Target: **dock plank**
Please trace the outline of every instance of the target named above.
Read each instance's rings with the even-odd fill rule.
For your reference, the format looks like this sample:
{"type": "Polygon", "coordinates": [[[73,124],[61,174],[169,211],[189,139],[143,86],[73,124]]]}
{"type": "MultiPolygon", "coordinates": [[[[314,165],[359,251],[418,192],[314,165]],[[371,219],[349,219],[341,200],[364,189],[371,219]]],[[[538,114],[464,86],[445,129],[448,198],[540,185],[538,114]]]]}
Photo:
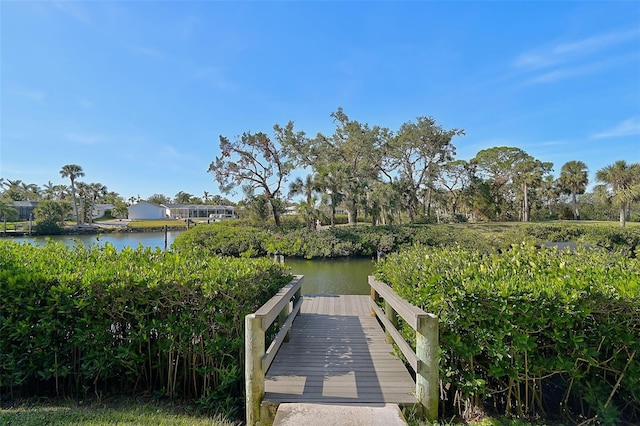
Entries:
{"type": "Polygon", "coordinates": [[[392,346],[385,342],[385,334],[375,318],[370,315],[368,296],[350,295],[305,295],[300,313],[291,330],[289,342],[283,344],[266,375],[264,400],[273,403],[310,403],[389,404],[412,405],[417,403],[415,396],[415,383],[405,366],[395,355],[392,346]]]}

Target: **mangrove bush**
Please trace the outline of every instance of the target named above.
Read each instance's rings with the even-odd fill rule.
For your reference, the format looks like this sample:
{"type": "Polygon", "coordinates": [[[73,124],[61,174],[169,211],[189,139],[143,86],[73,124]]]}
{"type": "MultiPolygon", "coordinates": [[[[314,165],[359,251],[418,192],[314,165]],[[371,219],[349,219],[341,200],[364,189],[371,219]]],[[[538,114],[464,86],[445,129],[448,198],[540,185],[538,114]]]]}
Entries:
{"type": "Polygon", "coordinates": [[[391,285],[400,296],[426,311],[438,314],[440,326],[442,396],[446,411],[469,415],[479,408],[515,416],[564,416],[573,420],[595,419],[602,424],[637,424],[640,420],[640,260],[599,249],[579,249],[574,252],[551,249],[536,249],[534,245],[523,244],[501,252],[488,253],[454,247],[442,248],[417,247],[388,257],[377,266],[377,277],[391,285]]]}
{"type": "Polygon", "coordinates": [[[197,250],[182,254],[140,247],[118,251],[111,245],[86,247],[79,245],[71,247],[51,242],[41,247],[0,240],[0,394],[12,396],[52,394],[68,397],[105,394],[110,392],[139,393],[194,399],[209,407],[233,411],[243,394],[243,337],[244,315],[254,311],[291,279],[281,266],[266,259],[243,259],[209,256],[197,250]]]}

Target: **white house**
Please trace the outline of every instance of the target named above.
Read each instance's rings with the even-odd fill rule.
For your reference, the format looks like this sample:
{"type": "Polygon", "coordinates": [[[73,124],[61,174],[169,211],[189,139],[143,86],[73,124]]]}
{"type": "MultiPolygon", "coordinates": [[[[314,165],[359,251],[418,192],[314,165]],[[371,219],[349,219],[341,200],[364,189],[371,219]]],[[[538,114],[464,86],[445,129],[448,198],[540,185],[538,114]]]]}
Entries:
{"type": "Polygon", "coordinates": [[[168,210],[165,206],[145,201],[140,201],[136,204],[132,205],[128,207],[128,218],[132,220],[165,220],[168,216],[168,210]]]}
{"type": "Polygon", "coordinates": [[[93,208],[92,215],[93,219],[99,218],[104,216],[108,210],[113,210],[114,207],[113,204],[102,204],[98,203],[93,206],[93,208]]]}
{"type": "Polygon", "coordinates": [[[201,218],[209,218],[218,220],[236,218],[235,208],[232,206],[206,205],[184,204],[167,204],[166,207],[168,212],[168,216],[174,219],[201,218]]]}

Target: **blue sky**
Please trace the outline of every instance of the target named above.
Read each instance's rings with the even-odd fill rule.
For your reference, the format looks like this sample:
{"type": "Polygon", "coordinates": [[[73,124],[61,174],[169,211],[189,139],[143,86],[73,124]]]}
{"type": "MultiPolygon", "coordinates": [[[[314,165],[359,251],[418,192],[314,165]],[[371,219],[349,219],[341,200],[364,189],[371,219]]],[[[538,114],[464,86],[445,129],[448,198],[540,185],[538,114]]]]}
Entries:
{"type": "Polygon", "coordinates": [[[640,161],[640,2],[262,2],[166,1],[36,2],[1,1],[0,81],[0,177],[38,184],[69,182],[58,175],[62,165],[74,163],[83,166],[86,182],[100,182],[125,197],[162,193],[172,197],[181,190],[198,196],[221,193],[207,168],[218,153],[219,134],[234,138],[246,131],[271,133],[272,126],[294,120],[297,129],[313,136],[318,132],[331,134],[335,127],[329,115],[341,106],[352,119],[397,130],[404,122],[429,115],[445,128],[465,128],[466,136],[454,139],[459,159],[471,159],[481,149],[496,146],[517,146],[540,160],[553,162],[556,176],[565,161],[584,160],[594,177],[595,171],[617,160],[640,161]]]}

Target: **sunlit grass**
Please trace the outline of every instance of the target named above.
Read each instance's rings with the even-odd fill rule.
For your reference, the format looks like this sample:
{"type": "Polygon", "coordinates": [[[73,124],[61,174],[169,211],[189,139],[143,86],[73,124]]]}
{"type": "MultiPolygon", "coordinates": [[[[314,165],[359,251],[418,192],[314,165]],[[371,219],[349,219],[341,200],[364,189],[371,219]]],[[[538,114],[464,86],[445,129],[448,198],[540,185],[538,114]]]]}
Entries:
{"type": "Polygon", "coordinates": [[[164,227],[165,225],[169,227],[186,227],[186,223],[182,220],[177,220],[174,219],[170,220],[154,220],[134,221],[130,221],[128,225],[129,228],[153,228],[164,227]]]}
{"type": "Polygon", "coordinates": [[[48,424],[53,425],[79,425],[88,426],[115,425],[193,426],[207,425],[212,426],[228,426],[237,425],[238,423],[219,416],[211,417],[189,413],[187,408],[180,408],[149,402],[124,401],[116,403],[82,405],[81,402],[71,401],[60,401],[53,403],[37,403],[29,402],[13,407],[0,409],[0,424],[4,425],[37,426],[48,424]]]}

